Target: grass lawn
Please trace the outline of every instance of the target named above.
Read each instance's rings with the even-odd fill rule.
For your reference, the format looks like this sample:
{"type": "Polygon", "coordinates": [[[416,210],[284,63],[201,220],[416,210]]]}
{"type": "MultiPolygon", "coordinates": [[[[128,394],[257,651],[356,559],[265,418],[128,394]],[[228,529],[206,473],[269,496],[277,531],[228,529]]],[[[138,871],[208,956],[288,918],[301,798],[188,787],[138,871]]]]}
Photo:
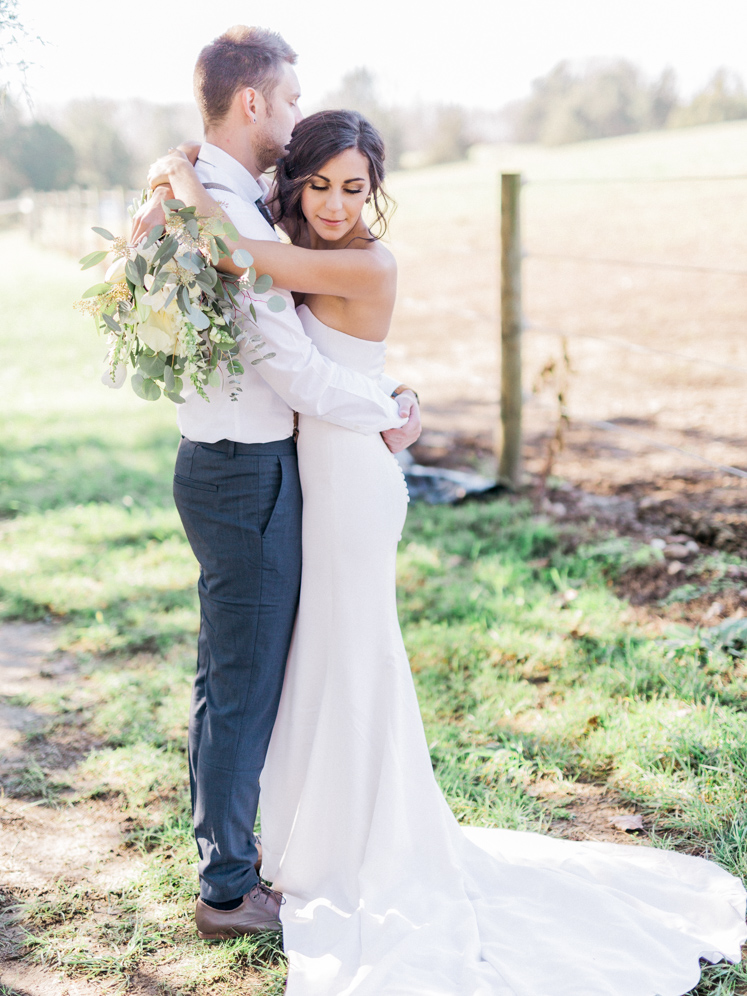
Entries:
{"type": "MultiPolygon", "coordinates": [[[[77,675],[41,703],[50,721],[36,742],[75,735],[92,745],[68,773],[68,786],[38,763],[8,773],[5,788],[8,797],[27,797],[51,814],[106,799],[128,827],[123,846],[136,871],[124,884],[104,891],[59,879],[42,891],[16,892],[11,904],[27,934],[17,955],[127,992],[139,968],[161,973],[162,993],[282,993],[284,974],[278,939],[206,945],[196,942],[190,917],[196,886],[186,775],[185,725],[197,626],[196,569],[171,500],[171,466],[178,437],[169,405],[140,402],[131,391],[109,392],[97,382],[103,347],[89,324],[69,309],[84,281],[73,262],[37,252],[3,235],[1,280],[5,314],[0,339],[0,379],[5,399],[0,468],[0,617],[61,620],[60,645],[77,658],[77,675]]],[[[520,499],[449,509],[412,505],[399,559],[399,608],[437,776],[460,821],[573,835],[579,795],[594,789],[616,805],[642,814],[651,845],[707,855],[747,879],[747,668],[738,653],[713,649],[695,633],[667,640],[650,635],[614,592],[615,577],[656,554],[619,538],[601,536],[588,526],[556,527],[520,499]]],[[[697,996],[747,994],[747,968],[718,966],[706,970],[697,996]]]]}

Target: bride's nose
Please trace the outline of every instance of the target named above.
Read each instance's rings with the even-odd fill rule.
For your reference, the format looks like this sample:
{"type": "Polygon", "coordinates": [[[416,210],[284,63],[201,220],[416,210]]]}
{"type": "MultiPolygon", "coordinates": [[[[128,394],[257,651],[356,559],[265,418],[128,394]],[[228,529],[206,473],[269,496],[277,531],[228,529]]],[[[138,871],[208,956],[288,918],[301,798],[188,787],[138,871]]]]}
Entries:
{"type": "Polygon", "coordinates": [[[337,211],[342,210],[343,205],[340,190],[330,190],[326,202],[327,209],[331,211],[337,211]]]}

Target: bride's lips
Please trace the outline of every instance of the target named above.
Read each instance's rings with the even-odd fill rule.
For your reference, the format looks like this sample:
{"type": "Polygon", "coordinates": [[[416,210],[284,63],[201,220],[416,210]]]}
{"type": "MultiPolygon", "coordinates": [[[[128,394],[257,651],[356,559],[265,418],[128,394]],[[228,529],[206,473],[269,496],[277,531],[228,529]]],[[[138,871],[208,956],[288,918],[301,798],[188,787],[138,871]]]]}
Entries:
{"type": "Polygon", "coordinates": [[[324,224],[331,227],[337,227],[343,224],[344,219],[336,220],[325,219],[320,217],[319,220],[324,224]]]}

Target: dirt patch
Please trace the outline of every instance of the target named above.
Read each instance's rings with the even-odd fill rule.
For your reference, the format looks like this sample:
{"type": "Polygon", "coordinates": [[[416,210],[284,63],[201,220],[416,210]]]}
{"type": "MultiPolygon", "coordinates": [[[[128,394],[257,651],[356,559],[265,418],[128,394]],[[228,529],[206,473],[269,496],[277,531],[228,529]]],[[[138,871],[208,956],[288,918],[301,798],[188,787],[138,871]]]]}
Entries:
{"type": "Polygon", "coordinates": [[[605,786],[584,783],[557,782],[547,778],[534,783],[528,790],[529,794],[547,804],[561,810],[561,815],[550,822],[551,832],[555,836],[578,841],[594,841],[649,846],[647,834],[636,831],[624,831],[615,826],[620,817],[639,815],[631,805],[622,801],[605,786]]]}
{"type": "MultiPolygon", "coordinates": [[[[49,624],[9,623],[0,627],[0,754],[0,877],[2,936],[0,951],[0,981],[16,996],[100,996],[112,988],[109,982],[66,979],[46,966],[33,965],[22,960],[26,932],[14,921],[13,912],[18,903],[42,894],[59,883],[71,886],[81,883],[98,892],[121,888],[139,874],[143,861],[125,847],[127,824],[122,813],[103,800],[75,799],[75,765],[99,744],[73,720],[60,726],[52,723],[54,712],[49,702],[77,673],[74,658],[57,652],[58,630],[49,624]]],[[[141,987],[130,992],[157,992],[141,987]]]]}

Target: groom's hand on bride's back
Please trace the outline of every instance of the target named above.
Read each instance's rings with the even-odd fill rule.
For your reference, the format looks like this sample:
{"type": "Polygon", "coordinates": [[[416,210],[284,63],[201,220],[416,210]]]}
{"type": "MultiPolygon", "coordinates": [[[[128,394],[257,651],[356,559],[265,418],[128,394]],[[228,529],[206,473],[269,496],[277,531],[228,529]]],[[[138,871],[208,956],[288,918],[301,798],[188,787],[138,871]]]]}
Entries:
{"type": "Polygon", "coordinates": [[[381,434],[387,446],[392,453],[397,453],[405,449],[418,440],[422,430],[419,405],[414,392],[407,390],[397,396],[401,416],[407,416],[408,421],[402,427],[385,430],[381,434]]]}

